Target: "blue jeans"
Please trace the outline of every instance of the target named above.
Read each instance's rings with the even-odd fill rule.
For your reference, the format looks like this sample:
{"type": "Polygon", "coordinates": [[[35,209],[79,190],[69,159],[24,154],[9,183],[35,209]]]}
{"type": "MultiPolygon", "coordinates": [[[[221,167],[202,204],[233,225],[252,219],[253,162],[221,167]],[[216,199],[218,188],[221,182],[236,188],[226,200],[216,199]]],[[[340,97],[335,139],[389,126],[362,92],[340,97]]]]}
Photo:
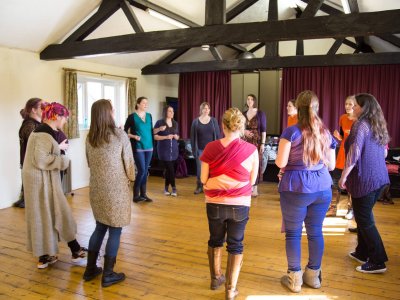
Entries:
{"type": "Polygon", "coordinates": [[[353,198],[353,207],[354,215],[358,230],[357,232],[358,238],[358,244],[356,248],[356,252],[358,256],[364,259],[369,259],[369,261],[376,264],[380,264],[386,262],[388,259],[381,237],[375,225],[375,222],[372,210],[381,193],[382,187],[362,197],[358,198],[353,198]]]}
{"type": "Polygon", "coordinates": [[[232,254],[241,254],[243,251],[243,247],[244,231],[249,218],[249,207],[247,206],[227,205],[207,203],[206,207],[209,226],[210,237],[208,243],[210,247],[214,248],[223,246],[226,235],[227,247],[227,251],[232,254]]]}
{"type": "Polygon", "coordinates": [[[89,251],[99,252],[107,230],[109,231],[109,235],[106,246],[105,252],[105,256],[116,257],[117,255],[120,243],[120,239],[122,228],[120,227],[112,227],[101,223],[96,220],[96,227],[93,233],[90,238],[89,243],[89,251]]]}
{"type": "Polygon", "coordinates": [[[146,151],[144,152],[135,152],[134,155],[135,162],[137,169],[137,173],[136,178],[134,184],[134,197],[135,197],[139,196],[139,192],[141,197],[146,195],[146,189],[148,170],[152,157],[152,155],[153,151],[146,151]]]}
{"type": "Polygon", "coordinates": [[[301,270],[301,247],[302,225],[304,220],[307,234],[309,255],[308,263],[308,267],[315,270],[320,268],[324,249],[324,241],[322,231],[322,225],[332,197],[332,192],[330,188],[329,190],[312,193],[280,192],[280,197],[281,209],[285,228],[286,238],[286,252],[288,264],[288,270],[295,271],[301,270]]]}
{"type": "Polygon", "coordinates": [[[201,181],[200,177],[201,175],[201,163],[200,156],[202,155],[203,151],[203,150],[198,149],[197,151],[197,155],[195,159],[196,159],[196,169],[197,183],[200,183],[201,181]]]}

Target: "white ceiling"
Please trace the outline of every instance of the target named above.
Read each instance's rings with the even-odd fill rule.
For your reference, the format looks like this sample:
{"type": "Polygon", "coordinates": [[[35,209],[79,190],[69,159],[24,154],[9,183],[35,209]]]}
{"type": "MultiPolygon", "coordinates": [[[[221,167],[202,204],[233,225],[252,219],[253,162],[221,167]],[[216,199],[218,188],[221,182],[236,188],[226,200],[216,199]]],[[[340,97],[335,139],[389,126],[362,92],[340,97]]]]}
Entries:
{"type": "MultiPolygon", "coordinates": [[[[97,10],[102,0],[0,0],[0,47],[14,48],[37,52],[42,51],[47,45],[60,42],[64,39],[97,10]]],[[[85,58],[85,60],[129,68],[141,68],[158,60],[171,51],[154,51],[131,54],[120,54],[89,58],[85,58]]],[[[205,13],[205,0],[150,0],[155,4],[165,8],[200,25],[204,25],[205,13]]],[[[87,39],[133,33],[133,29],[120,9],[87,38],[87,39]]],[[[251,22],[250,21],[267,21],[268,0],[260,0],[229,23],[251,22]]],[[[139,9],[132,7],[145,31],[150,31],[175,29],[175,26],[160,20],[139,9]]],[[[393,9],[400,9],[400,0],[358,0],[360,12],[366,12],[393,9]]],[[[295,2],[304,8],[305,4],[297,0],[278,0],[279,20],[294,18],[295,11],[289,5],[295,2]]],[[[189,61],[212,60],[211,54],[197,49],[192,49],[178,59],[181,61],[189,61]]],[[[372,36],[369,40],[373,48],[377,51],[399,51],[399,49],[372,36]]],[[[342,7],[341,0],[328,0],[324,2],[338,9],[342,7]]],[[[234,51],[221,46],[219,48],[224,57],[234,55],[234,51]]],[[[226,0],[227,8],[233,7],[238,0],[226,0]]]]}

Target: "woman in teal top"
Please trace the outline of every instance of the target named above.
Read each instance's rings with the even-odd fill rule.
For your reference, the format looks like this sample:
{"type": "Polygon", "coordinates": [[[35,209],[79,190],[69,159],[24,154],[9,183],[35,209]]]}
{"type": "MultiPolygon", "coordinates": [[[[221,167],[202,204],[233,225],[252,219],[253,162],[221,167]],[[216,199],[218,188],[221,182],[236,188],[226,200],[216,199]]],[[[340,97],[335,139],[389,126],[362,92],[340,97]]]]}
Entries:
{"type": "Polygon", "coordinates": [[[151,161],[153,150],[153,126],[151,114],[146,112],[148,107],[148,99],[145,97],[139,97],[136,102],[135,108],[135,112],[129,115],[125,124],[124,129],[127,133],[130,140],[138,173],[137,174],[133,190],[134,194],[133,201],[136,203],[144,201],[149,202],[153,202],[147,195],[146,190],[148,169],[151,161]]]}

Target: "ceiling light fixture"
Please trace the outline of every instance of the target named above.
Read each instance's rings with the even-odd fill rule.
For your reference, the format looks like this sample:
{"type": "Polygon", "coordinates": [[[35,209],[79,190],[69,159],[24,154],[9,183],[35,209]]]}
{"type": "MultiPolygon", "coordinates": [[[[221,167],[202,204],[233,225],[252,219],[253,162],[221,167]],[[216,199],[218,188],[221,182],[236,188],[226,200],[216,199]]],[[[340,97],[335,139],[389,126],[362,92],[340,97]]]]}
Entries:
{"type": "Polygon", "coordinates": [[[188,28],[190,27],[186,25],[169,17],[151,9],[147,8],[146,11],[149,14],[154,17],[158,18],[158,19],[166,22],[175,26],[179,28],[188,28]]]}
{"type": "Polygon", "coordinates": [[[201,48],[203,51],[208,51],[210,48],[210,46],[208,45],[202,45],[201,48]]]}
{"type": "Polygon", "coordinates": [[[244,51],[246,52],[241,52],[243,53],[239,54],[238,59],[251,59],[256,58],[255,54],[251,52],[248,51],[244,51]]]}
{"type": "Polygon", "coordinates": [[[346,14],[350,14],[351,12],[348,0],[341,0],[343,9],[345,13],[346,14]]]}

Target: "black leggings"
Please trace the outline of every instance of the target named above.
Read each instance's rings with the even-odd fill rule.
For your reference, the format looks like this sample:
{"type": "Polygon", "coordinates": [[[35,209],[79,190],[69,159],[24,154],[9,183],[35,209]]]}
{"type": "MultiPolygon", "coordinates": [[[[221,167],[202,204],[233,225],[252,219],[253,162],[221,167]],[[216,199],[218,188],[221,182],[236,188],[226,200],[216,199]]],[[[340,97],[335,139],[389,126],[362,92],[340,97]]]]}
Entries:
{"type": "Polygon", "coordinates": [[[176,160],[174,161],[162,161],[163,165],[164,163],[165,173],[165,187],[168,188],[170,184],[172,188],[176,188],[175,181],[175,168],[176,160]]]}

